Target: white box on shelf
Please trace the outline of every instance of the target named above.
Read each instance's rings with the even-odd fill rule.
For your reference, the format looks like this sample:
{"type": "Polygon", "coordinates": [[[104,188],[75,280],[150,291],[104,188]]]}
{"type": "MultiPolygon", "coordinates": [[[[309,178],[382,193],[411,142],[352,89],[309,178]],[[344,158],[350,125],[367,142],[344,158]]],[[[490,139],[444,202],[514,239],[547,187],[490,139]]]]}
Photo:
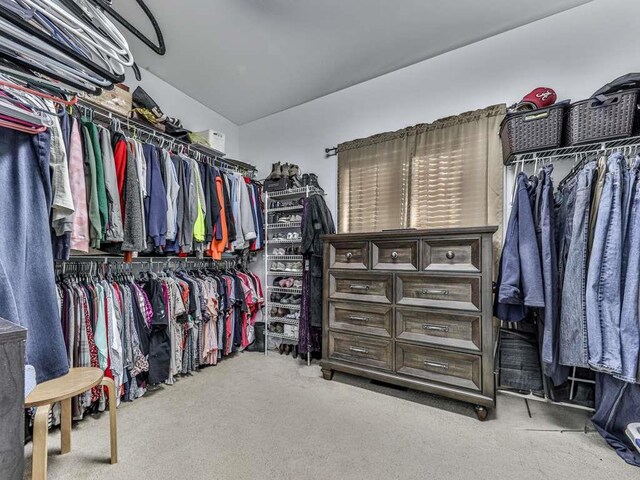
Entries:
{"type": "Polygon", "coordinates": [[[225,153],[225,135],[226,134],[209,129],[204,131],[198,132],[191,132],[190,137],[191,141],[197,144],[200,144],[218,151],[224,153],[225,153]]]}

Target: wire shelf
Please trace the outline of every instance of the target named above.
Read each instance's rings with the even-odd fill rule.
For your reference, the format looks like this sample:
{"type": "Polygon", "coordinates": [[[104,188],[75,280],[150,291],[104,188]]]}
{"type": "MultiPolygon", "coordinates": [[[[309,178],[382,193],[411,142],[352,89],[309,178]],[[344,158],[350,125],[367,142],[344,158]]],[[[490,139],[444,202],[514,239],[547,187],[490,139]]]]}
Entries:
{"type": "Polygon", "coordinates": [[[294,206],[285,207],[269,208],[269,213],[285,212],[290,211],[296,211],[304,209],[302,205],[296,205],[294,206]]]}
{"type": "Polygon", "coordinates": [[[269,302],[270,307],[282,308],[286,308],[292,310],[300,310],[302,305],[298,304],[285,304],[274,302],[269,302]]]}
{"type": "Polygon", "coordinates": [[[283,293],[302,294],[302,288],[293,288],[271,286],[267,286],[268,291],[275,292],[283,293]]]}
{"type": "MultiPolygon", "coordinates": [[[[285,324],[298,325],[299,323],[299,318],[274,317],[269,317],[268,319],[268,323],[281,323],[285,324]]],[[[269,332],[269,336],[270,335],[275,332],[269,332]]]]}
{"type": "Polygon", "coordinates": [[[270,337],[279,338],[293,341],[298,342],[298,337],[296,336],[287,335],[283,333],[269,332],[267,332],[267,336],[270,337]]]}
{"type": "Polygon", "coordinates": [[[290,196],[302,195],[306,195],[308,190],[309,194],[318,193],[323,194],[324,192],[323,190],[318,188],[309,186],[310,187],[304,187],[296,188],[285,190],[281,190],[272,192],[268,192],[269,198],[278,198],[290,196]]]}
{"type": "Polygon", "coordinates": [[[304,272],[298,271],[285,271],[271,270],[267,272],[270,275],[292,276],[302,276],[304,272]]]}
{"type": "Polygon", "coordinates": [[[273,229],[282,228],[299,228],[301,227],[301,223],[302,222],[299,221],[295,222],[278,222],[270,224],[267,224],[267,228],[273,229]]]}
{"type": "Polygon", "coordinates": [[[270,261],[303,261],[303,256],[301,255],[278,255],[268,254],[267,256],[267,260],[270,261]]]}
{"type": "Polygon", "coordinates": [[[299,239],[275,239],[267,240],[266,244],[284,244],[301,243],[302,239],[298,238],[299,239]]]}
{"type": "Polygon", "coordinates": [[[590,143],[582,145],[543,150],[533,152],[518,154],[513,154],[504,161],[505,166],[538,161],[546,161],[571,158],[596,153],[605,153],[611,150],[623,150],[626,148],[640,147],[640,136],[634,136],[621,139],[590,143]]]}

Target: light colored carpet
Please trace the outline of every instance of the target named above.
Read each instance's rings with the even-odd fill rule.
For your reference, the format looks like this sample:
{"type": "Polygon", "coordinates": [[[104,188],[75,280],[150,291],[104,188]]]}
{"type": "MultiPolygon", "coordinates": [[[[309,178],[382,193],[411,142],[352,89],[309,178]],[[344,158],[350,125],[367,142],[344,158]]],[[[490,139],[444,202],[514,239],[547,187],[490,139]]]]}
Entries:
{"type": "MultiPolygon", "coordinates": [[[[402,392],[337,373],[331,383],[322,379],[317,364],[308,367],[290,357],[275,354],[243,353],[170,386],[164,387],[132,403],[122,404],[118,411],[119,464],[109,465],[108,414],[88,418],[73,426],[71,454],[59,456],[59,430],[53,430],[49,436],[49,479],[208,479],[427,479],[590,480],[639,478],[640,470],[625,464],[596,432],[584,433],[587,413],[531,402],[532,419],[528,417],[525,401],[498,395],[498,411],[485,422],[479,422],[468,405],[415,392],[402,392]]],[[[31,444],[25,448],[26,478],[30,478],[31,444]]]]}

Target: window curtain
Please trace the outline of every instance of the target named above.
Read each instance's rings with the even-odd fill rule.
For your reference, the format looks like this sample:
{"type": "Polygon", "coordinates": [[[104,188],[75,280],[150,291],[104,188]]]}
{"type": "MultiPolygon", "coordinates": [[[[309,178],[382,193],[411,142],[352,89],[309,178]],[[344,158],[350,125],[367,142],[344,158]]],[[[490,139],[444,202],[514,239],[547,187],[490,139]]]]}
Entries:
{"type": "Polygon", "coordinates": [[[377,135],[366,139],[353,141],[338,147],[338,174],[339,232],[363,232],[405,228],[406,223],[408,178],[409,136],[406,130],[377,135]]]}
{"type": "MultiPolygon", "coordinates": [[[[499,129],[506,110],[506,105],[495,105],[484,109],[445,118],[429,124],[421,124],[394,132],[385,133],[338,145],[338,180],[339,232],[377,231],[396,228],[436,228],[493,225],[502,225],[503,171],[499,129]]],[[[503,237],[500,230],[494,237],[498,241],[503,237]]]]}

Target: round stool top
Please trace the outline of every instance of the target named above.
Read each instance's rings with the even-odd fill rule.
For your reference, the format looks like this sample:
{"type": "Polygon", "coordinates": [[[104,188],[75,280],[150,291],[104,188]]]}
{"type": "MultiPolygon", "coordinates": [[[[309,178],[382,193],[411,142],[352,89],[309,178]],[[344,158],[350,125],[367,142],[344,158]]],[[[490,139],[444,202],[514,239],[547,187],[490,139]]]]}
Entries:
{"type": "Polygon", "coordinates": [[[78,395],[86,391],[99,384],[103,378],[103,372],[100,368],[86,367],[80,367],[78,368],[71,368],[66,375],[38,384],[34,390],[29,394],[25,401],[25,407],[32,407],[50,404],[78,395]]]}

